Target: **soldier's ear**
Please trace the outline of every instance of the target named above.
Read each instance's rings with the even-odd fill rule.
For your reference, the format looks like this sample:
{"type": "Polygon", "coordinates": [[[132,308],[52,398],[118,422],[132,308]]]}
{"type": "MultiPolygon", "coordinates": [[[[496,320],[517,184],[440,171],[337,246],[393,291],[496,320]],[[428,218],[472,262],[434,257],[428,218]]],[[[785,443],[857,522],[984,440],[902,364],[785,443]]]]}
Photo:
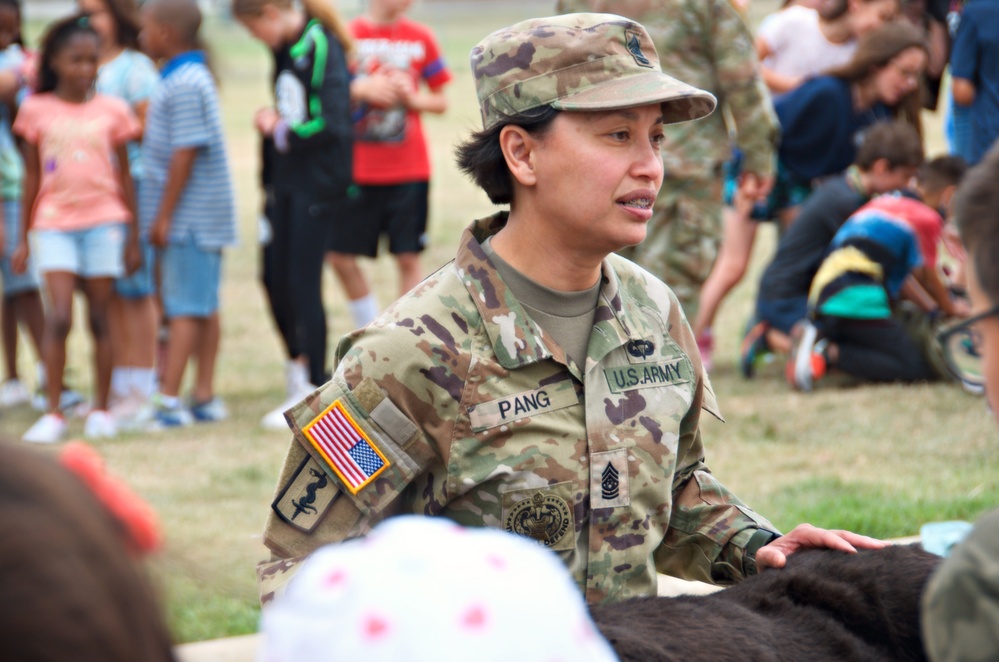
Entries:
{"type": "Polygon", "coordinates": [[[523,186],[533,186],[537,183],[537,179],[534,165],[534,153],[537,143],[533,136],[522,127],[515,125],[506,125],[501,131],[499,137],[500,147],[509,170],[515,182],[523,186]]]}

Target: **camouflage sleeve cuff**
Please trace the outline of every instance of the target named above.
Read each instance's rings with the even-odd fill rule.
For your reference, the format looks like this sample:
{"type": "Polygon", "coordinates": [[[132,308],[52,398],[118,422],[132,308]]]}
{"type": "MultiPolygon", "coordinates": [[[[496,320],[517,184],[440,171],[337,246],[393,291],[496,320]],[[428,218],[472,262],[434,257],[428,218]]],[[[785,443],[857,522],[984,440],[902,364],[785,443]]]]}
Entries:
{"type": "Polygon", "coordinates": [[[781,534],[771,531],[763,529],[758,529],[750,538],[744,549],[743,556],[743,572],[746,577],[754,575],[758,573],[755,556],[759,549],[779,538],[781,534]]]}

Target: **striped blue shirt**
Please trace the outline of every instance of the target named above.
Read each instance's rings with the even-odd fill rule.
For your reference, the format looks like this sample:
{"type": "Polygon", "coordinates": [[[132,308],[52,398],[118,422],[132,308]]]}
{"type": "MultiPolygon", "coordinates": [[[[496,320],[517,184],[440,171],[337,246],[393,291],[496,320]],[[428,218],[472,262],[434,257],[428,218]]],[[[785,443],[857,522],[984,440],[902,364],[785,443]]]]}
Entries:
{"type": "Polygon", "coordinates": [[[171,244],[185,244],[193,241],[199,248],[209,250],[218,249],[236,243],[236,222],[234,192],[226,154],[218,98],[214,81],[199,51],[180,54],[164,66],[162,79],[150,100],[143,143],[144,176],[140,184],[139,213],[142,227],[148,228],[155,219],[166,183],[171,158],[174,150],[196,147],[198,151],[191,174],[173,215],[169,240],[171,244]]]}

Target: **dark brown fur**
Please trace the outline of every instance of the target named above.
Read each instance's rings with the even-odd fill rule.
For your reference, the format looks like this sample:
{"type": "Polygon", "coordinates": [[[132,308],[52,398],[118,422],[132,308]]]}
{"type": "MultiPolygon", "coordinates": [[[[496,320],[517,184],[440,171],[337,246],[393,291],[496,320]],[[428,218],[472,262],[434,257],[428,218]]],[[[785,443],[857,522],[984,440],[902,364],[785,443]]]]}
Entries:
{"type": "Polygon", "coordinates": [[[915,545],[848,554],[828,550],[800,552],[789,557],[786,569],[769,570],[713,595],[638,599],[592,608],[593,619],[624,661],[736,660],[834,662],[861,661],[920,661],[926,659],[920,635],[919,607],[921,592],[940,559],[915,545]]]}

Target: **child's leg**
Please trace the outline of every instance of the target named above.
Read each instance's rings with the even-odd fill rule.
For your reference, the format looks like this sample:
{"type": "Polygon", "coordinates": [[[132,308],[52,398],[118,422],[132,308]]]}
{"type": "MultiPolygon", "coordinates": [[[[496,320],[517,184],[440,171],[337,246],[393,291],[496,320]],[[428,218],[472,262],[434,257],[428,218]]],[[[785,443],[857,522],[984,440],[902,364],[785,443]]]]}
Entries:
{"type": "Polygon", "coordinates": [[[17,350],[17,320],[15,316],[13,297],[4,296],[0,310],[0,325],[2,325],[2,345],[6,371],[4,380],[13,380],[18,378],[16,348],[17,350]]]}
{"type": "Polygon", "coordinates": [[[419,284],[423,278],[422,269],[420,261],[420,253],[416,252],[408,252],[395,255],[399,272],[400,284],[400,296],[408,292],[419,284]]]}
{"type": "Polygon", "coordinates": [[[107,410],[111,376],[112,353],[108,319],[110,303],[113,291],[113,279],[109,277],[82,278],[82,289],[87,299],[89,328],[92,336],[93,346],[94,386],[94,410],[107,410]]]}
{"type": "Polygon", "coordinates": [[[718,256],[701,291],[699,308],[693,326],[694,336],[698,337],[710,327],[721,303],[728,294],[743,278],[751,255],[757,230],[757,223],[744,214],[728,206],[723,213],[724,224],[723,237],[718,256]]]}
{"type": "Polygon", "coordinates": [[[43,353],[46,371],[46,390],[48,398],[48,410],[52,413],[58,413],[66,358],[66,343],[72,324],[72,304],[76,278],[76,274],[59,271],[51,271],[44,274],[44,278],[48,301],[48,308],[45,316],[43,353]]]}
{"type": "MultiPolygon", "coordinates": [[[[221,250],[201,249],[194,244],[168,246],[163,253],[161,261],[162,277],[162,296],[165,313],[169,319],[169,335],[166,360],[160,391],[165,396],[172,398],[179,396],[184,371],[189,360],[196,351],[199,356],[198,375],[208,379],[207,390],[210,400],[212,393],[211,380],[213,376],[215,356],[218,348],[218,299],[221,271],[221,250]],[[205,366],[199,365],[202,360],[208,361],[205,366]]],[[[194,396],[198,402],[198,388],[204,388],[205,384],[199,381],[194,396]]]]}
{"type": "Polygon", "coordinates": [[[894,319],[864,321],[840,320],[829,326],[831,332],[828,337],[838,346],[830,367],[870,381],[918,381],[931,379],[932,373],[921,352],[912,341],[901,323],[894,319]]]}
{"type": "Polygon", "coordinates": [[[160,387],[160,392],[164,395],[171,397],[179,396],[183,376],[187,363],[194,352],[201,329],[203,319],[186,316],[177,316],[169,318],[169,336],[167,344],[167,355],[160,387]]]}
{"type": "Polygon", "coordinates": [[[12,302],[15,319],[28,331],[28,335],[36,352],[36,357],[40,362],[43,357],[42,351],[44,328],[44,310],[41,296],[38,290],[29,290],[12,296],[12,302]]]}
{"type": "Polygon", "coordinates": [[[402,184],[385,188],[385,232],[389,235],[389,250],[395,255],[399,273],[400,296],[414,288],[424,278],[419,256],[425,245],[429,210],[429,181],[402,184]]]}
{"type": "Polygon", "coordinates": [[[221,337],[219,316],[217,312],[207,318],[199,320],[199,327],[197,345],[197,365],[194,389],[192,393],[192,400],[196,403],[204,403],[210,401],[214,396],[214,390],[213,383],[215,366],[221,337]]]}

